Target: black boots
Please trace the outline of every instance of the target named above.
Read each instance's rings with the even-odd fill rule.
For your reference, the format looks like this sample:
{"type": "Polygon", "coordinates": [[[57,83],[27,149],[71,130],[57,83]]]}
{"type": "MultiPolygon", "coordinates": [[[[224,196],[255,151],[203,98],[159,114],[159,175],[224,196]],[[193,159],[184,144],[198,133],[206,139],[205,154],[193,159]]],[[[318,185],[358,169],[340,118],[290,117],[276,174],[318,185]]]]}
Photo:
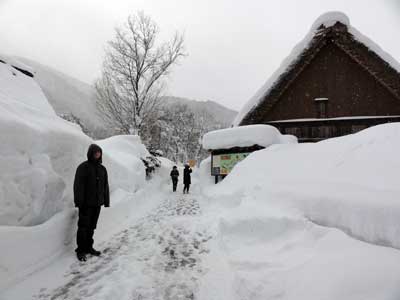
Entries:
{"type": "Polygon", "coordinates": [[[87,254],[89,254],[95,256],[100,256],[101,254],[101,252],[92,248],[86,252],[78,252],[76,253],[77,257],[78,260],[84,262],[87,260],[87,254]]]}
{"type": "Polygon", "coordinates": [[[96,250],[93,248],[91,248],[87,253],[92,255],[95,256],[100,256],[101,254],[101,252],[97,250],[96,250]]]}
{"type": "Polygon", "coordinates": [[[81,252],[77,252],[76,255],[77,253],[77,257],[79,261],[83,261],[83,262],[87,260],[86,254],[81,252]]]}

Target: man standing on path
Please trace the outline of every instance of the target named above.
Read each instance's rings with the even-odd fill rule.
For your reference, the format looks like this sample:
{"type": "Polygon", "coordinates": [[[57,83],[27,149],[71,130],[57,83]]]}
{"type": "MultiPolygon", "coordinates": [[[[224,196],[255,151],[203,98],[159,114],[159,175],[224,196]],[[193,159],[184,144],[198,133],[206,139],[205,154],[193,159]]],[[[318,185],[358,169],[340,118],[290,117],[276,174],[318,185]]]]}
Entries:
{"type": "Polygon", "coordinates": [[[185,164],[183,180],[184,186],[183,192],[185,195],[185,191],[188,195],[191,182],[191,176],[192,170],[188,164],[185,164]]]}
{"type": "Polygon", "coordinates": [[[75,207],[79,207],[79,213],[77,237],[77,247],[76,252],[78,260],[82,261],[86,261],[86,254],[98,256],[102,253],[93,248],[93,237],[102,205],[108,208],[110,204],[109,197],[109,190],[107,170],[102,164],[102,150],[96,143],[89,146],[87,154],[87,160],[79,165],[76,172],[73,189],[74,189],[74,199],[75,207]]]}
{"type": "Polygon", "coordinates": [[[172,180],[173,186],[173,192],[176,192],[177,184],[178,183],[179,171],[178,171],[176,166],[173,166],[173,168],[170,174],[172,180]]]}

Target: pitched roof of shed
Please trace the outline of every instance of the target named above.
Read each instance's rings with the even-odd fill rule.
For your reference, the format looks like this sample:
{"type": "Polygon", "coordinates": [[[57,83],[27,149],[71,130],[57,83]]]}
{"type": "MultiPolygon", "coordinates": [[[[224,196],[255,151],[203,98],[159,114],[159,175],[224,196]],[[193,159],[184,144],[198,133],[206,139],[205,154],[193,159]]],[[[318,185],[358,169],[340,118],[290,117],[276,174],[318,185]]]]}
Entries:
{"type": "Polygon", "coordinates": [[[327,43],[332,43],[343,51],[386,88],[392,94],[400,100],[400,65],[395,59],[385,52],[377,45],[350,26],[349,19],[343,13],[331,12],[321,16],[313,25],[310,31],[304,39],[293,49],[291,54],[283,61],[280,67],[254,96],[249,101],[239,113],[234,122],[235,126],[257,123],[260,118],[273,107],[283,93],[314,58],[327,43]],[[263,107],[262,112],[258,109],[261,105],[263,107]]]}

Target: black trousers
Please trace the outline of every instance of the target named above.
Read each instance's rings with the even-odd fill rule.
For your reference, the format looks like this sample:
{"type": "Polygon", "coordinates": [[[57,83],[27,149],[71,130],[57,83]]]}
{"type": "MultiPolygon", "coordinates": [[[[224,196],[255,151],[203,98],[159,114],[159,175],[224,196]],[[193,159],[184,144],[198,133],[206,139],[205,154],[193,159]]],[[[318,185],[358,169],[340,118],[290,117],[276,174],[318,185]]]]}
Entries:
{"type": "Polygon", "coordinates": [[[184,193],[186,193],[184,192],[189,193],[190,184],[184,184],[183,194],[184,193]]]}
{"type": "Polygon", "coordinates": [[[92,249],[94,240],[93,239],[94,231],[96,228],[101,208],[99,205],[94,207],[79,207],[79,214],[77,236],[77,248],[75,251],[78,253],[85,253],[92,249]]]}
{"type": "Polygon", "coordinates": [[[172,180],[173,186],[173,192],[175,192],[177,188],[177,186],[178,180],[172,180]]]}

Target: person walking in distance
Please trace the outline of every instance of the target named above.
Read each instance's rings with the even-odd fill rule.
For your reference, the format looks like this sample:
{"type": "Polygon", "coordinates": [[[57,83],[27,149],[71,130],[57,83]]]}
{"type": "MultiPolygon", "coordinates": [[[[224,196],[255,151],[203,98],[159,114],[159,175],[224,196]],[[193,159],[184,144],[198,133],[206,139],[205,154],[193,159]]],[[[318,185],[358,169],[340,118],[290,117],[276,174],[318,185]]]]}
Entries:
{"type": "Polygon", "coordinates": [[[102,164],[102,150],[96,143],[89,146],[87,154],[87,160],[79,165],[76,171],[73,188],[74,192],[74,201],[75,205],[79,210],[79,214],[77,236],[77,243],[76,254],[79,261],[86,261],[88,254],[98,256],[102,253],[93,248],[93,237],[97,224],[98,219],[100,214],[101,206],[109,207],[110,203],[108,177],[107,170],[102,164]]]}
{"type": "Polygon", "coordinates": [[[188,164],[185,164],[184,171],[183,181],[184,185],[183,193],[185,194],[186,192],[188,195],[191,182],[191,176],[192,170],[188,164]]]}
{"type": "Polygon", "coordinates": [[[172,180],[173,186],[173,192],[176,192],[177,184],[178,183],[179,171],[178,171],[176,166],[173,166],[173,168],[170,173],[170,176],[172,180]]]}

